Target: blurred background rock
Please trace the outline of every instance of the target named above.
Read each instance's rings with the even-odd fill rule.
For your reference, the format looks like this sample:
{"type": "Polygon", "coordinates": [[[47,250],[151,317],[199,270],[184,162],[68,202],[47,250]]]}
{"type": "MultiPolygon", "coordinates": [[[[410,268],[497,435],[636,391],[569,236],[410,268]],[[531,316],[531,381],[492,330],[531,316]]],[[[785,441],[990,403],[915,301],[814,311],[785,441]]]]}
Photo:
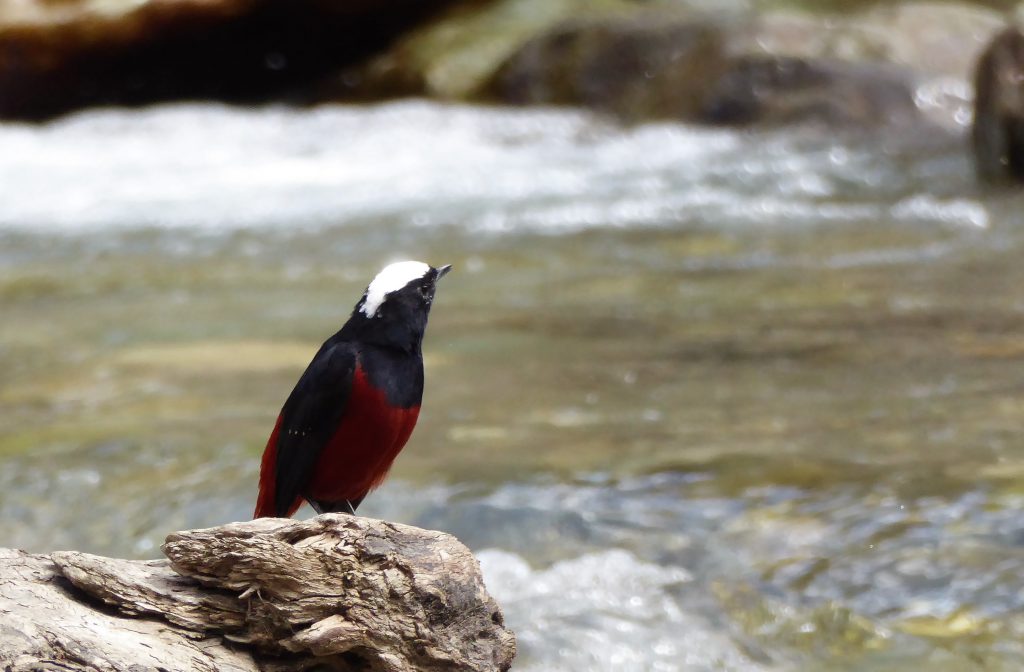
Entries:
{"type": "Polygon", "coordinates": [[[733,2],[700,4],[678,0],[461,0],[346,2],[319,0],[6,0],[0,11],[0,114],[14,118],[39,118],[96,104],[137,104],[174,99],[241,101],[352,99],[371,100],[412,95],[448,100],[491,100],[519,104],[574,104],[617,112],[632,120],[663,118],[726,123],[795,121],[820,117],[826,122],[875,123],[907,118],[915,86],[965,78],[986,41],[1007,21],[997,4],[837,2],[810,14],[797,3],[733,2]]]}

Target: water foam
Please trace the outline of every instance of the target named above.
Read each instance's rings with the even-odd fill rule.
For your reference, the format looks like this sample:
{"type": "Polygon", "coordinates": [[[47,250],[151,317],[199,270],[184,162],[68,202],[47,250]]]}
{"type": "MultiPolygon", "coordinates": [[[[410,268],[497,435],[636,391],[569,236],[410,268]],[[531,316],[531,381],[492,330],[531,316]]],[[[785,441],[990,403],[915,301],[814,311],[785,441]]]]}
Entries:
{"type": "Polygon", "coordinates": [[[536,571],[519,555],[492,548],[478,553],[486,583],[507,614],[509,626],[518,634],[517,670],[656,670],[660,671],[729,669],[739,672],[764,669],[740,652],[735,642],[701,617],[686,610],[676,592],[692,578],[685,569],[644,563],[628,552],[618,549],[586,554],[536,571]]]}
{"type": "MultiPolygon", "coordinates": [[[[908,173],[900,157],[832,137],[806,136],[792,130],[750,135],[731,130],[710,130],[665,123],[622,128],[591,114],[566,110],[477,108],[415,101],[373,106],[325,106],[309,110],[278,107],[247,109],[195,104],[167,105],[135,110],[93,110],[41,125],[0,124],[0,229],[66,232],[157,227],[226,230],[270,226],[287,230],[391,220],[412,226],[453,225],[486,232],[525,231],[561,233],[594,228],[649,226],[804,226],[872,220],[894,203],[939,182],[956,187],[966,170],[941,158],[931,164],[932,174],[908,173]]],[[[971,203],[960,203],[953,216],[978,221],[971,203]]],[[[913,216],[948,218],[950,213],[914,207],[913,216]]]]}

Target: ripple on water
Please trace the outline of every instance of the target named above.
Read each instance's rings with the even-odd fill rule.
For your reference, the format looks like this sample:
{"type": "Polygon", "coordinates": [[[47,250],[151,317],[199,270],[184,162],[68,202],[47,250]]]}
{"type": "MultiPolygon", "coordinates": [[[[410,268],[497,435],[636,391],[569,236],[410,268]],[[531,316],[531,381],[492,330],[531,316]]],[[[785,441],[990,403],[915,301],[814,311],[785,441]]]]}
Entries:
{"type": "Polygon", "coordinates": [[[893,669],[887,665],[911,665],[934,651],[955,669],[970,669],[971,660],[1007,661],[1024,652],[1024,639],[1007,634],[1018,630],[1024,603],[1021,590],[1006,590],[1024,575],[1024,557],[1020,553],[1020,525],[1009,525],[1017,510],[1001,507],[983,489],[968,489],[958,496],[941,496],[908,489],[899,474],[843,472],[839,467],[835,483],[821,489],[754,484],[726,497],[715,473],[668,472],[632,479],[592,479],[594,483],[507,485],[485,496],[456,499],[414,515],[414,521],[442,526],[480,550],[487,581],[521,639],[525,669],[603,669],[730,670],[787,669],[804,664],[831,665],[838,669],[893,669]],[[996,631],[1006,635],[1001,654],[989,650],[983,635],[996,631]]]}
{"type": "Polygon", "coordinates": [[[744,655],[733,640],[699,615],[684,610],[673,594],[692,577],[683,569],[642,562],[629,552],[618,550],[590,553],[536,570],[518,555],[500,550],[483,550],[478,554],[487,584],[506,611],[508,625],[518,634],[517,670],[589,670],[701,670],[726,669],[746,672],[764,669],[744,655]]]}

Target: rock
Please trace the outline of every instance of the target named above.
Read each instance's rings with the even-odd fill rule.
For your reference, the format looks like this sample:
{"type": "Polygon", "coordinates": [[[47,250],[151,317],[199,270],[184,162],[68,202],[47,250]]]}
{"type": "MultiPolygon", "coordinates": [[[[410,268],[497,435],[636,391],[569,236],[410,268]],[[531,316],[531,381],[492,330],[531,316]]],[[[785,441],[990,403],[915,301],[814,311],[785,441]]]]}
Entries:
{"type": "Polygon", "coordinates": [[[977,172],[982,179],[993,180],[1008,178],[1024,182],[1024,35],[1017,27],[1010,27],[997,35],[980,57],[975,72],[975,101],[972,131],[972,143],[977,172]]]}
{"type": "Polygon", "coordinates": [[[772,124],[813,121],[856,126],[888,124],[916,119],[917,113],[907,76],[896,68],[878,64],[821,59],[770,56],[739,52],[732,46],[737,28],[705,20],[667,20],[665,16],[566,23],[527,44],[500,68],[488,89],[498,101],[517,104],[569,104],[611,112],[626,120],[669,119],[716,124],[772,124]]]}
{"type": "Polygon", "coordinates": [[[1006,20],[1002,13],[976,4],[937,2],[904,2],[886,6],[881,6],[866,14],[860,23],[864,31],[872,36],[876,51],[885,62],[908,67],[912,70],[927,75],[951,77],[969,81],[976,59],[994,34],[1002,29],[1006,20]]]}
{"type": "Polygon", "coordinates": [[[730,116],[745,123],[814,120],[857,125],[926,120],[941,126],[960,129],[969,119],[970,93],[967,83],[970,67],[986,40],[1005,20],[1000,12],[974,4],[938,2],[865,3],[843,12],[776,9],[747,13],[697,14],[670,0],[649,0],[641,4],[624,0],[498,0],[485,3],[466,0],[400,38],[392,49],[336,79],[328,98],[420,95],[452,100],[479,100],[528,104],[582,105],[612,112],[630,120],[666,118],[694,121],[730,116]],[[717,76],[723,81],[691,80],[663,59],[692,49],[696,61],[694,77],[717,76]],[[771,92],[737,91],[747,81],[769,86],[771,92]],[[590,86],[603,80],[598,71],[610,64],[604,77],[607,92],[590,86]],[[673,52],[665,46],[673,33],[682,39],[673,52]],[[653,75],[645,90],[636,77],[653,75]],[[706,93],[713,97],[697,106],[694,99],[706,93]],[[621,54],[626,60],[620,64],[608,55],[621,54]],[[800,100],[782,100],[791,93],[800,100]]]}
{"type": "Polygon", "coordinates": [[[770,125],[794,122],[816,122],[835,127],[863,127],[910,123],[919,118],[906,74],[880,65],[789,57],[741,56],[730,60],[729,66],[714,84],[704,100],[697,120],[711,124],[746,125],[753,124],[770,125]]]}
{"type": "Polygon", "coordinates": [[[865,11],[825,16],[803,12],[785,11],[766,12],[758,16],[736,35],[735,49],[744,53],[761,53],[765,55],[880,63],[899,66],[924,76],[939,76],[969,79],[976,58],[992,36],[1005,25],[1005,17],[999,12],[979,5],[944,2],[901,2],[880,4],[865,11]]]}
{"type": "MultiPolygon", "coordinates": [[[[463,0],[433,20],[418,26],[397,40],[393,47],[358,66],[324,80],[311,95],[320,99],[373,99],[385,96],[422,96],[450,100],[475,100],[501,64],[531,39],[576,16],[600,17],[607,15],[627,15],[637,11],[636,3],[625,0],[463,0]]],[[[647,0],[646,5],[665,5],[675,0],[647,0]]]]}
{"type": "Polygon", "coordinates": [[[515,637],[504,626],[501,611],[485,590],[476,560],[464,546],[448,534],[358,517],[327,514],[308,521],[265,519],[169,535],[164,549],[169,561],[127,561],[68,551],[41,556],[0,548],[0,668],[13,672],[41,669],[135,671],[140,669],[234,671],[315,669],[371,672],[508,670],[515,652],[515,637]]]}
{"type": "Polygon", "coordinates": [[[447,4],[449,0],[362,0],[347,2],[325,2],[318,0],[126,0],[25,0],[0,3],[0,117],[38,119],[88,105],[105,104],[137,104],[161,100],[199,97],[226,100],[259,100],[276,96],[379,51],[410,26],[447,4]]]}
{"type": "Polygon", "coordinates": [[[817,61],[838,61],[896,66],[904,71],[906,80],[912,88],[916,105],[924,118],[936,126],[959,131],[969,124],[972,100],[970,84],[972,70],[978,55],[993,35],[1004,27],[1006,20],[1002,13],[976,4],[943,2],[882,3],[863,11],[823,16],[803,12],[779,11],[764,13],[735,36],[735,50],[740,53],[795,57],[817,61]]]}
{"type": "Polygon", "coordinates": [[[583,0],[494,0],[484,3],[465,0],[399,38],[393,48],[336,78],[324,97],[333,98],[419,95],[452,100],[478,100],[528,104],[564,104],[594,107],[630,120],[667,118],[695,121],[730,118],[739,124],[811,120],[857,125],[899,123],[926,115],[929,122],[960,128],[969,116],[968,70],[985,40],[1005,21],[998,11],[976,5],[938,2],[867,3],[845,12],[778,9],[747,13],[698,14],[675,1],[583,0]],[[768,87],[770,91],[738,91],[745,81],[768,87]]]}
{"type": "Polygon", "coordinates": [[[550,104],[582,106],[612,113],[629,120],[659,118],[691,120],[698,118],[714,82],[723,76],[728,64],[724,48],[724,36],[716,26],[703,22],[667,22],[660,15],[601,21],[571,21],[528,43],[497,72],[488,90],[501,102],[522,105],[550,104]]]}
{"type": "Polygon", "coordinates": [[[611,112],[625,119],[733,120],[737,123],[775,123],[815,119],[838,123],[871,124],[906,119],[906,97],[896,91],[903,86],[933,120],[952,126],[967,123],[967,73],[977,51],[1004,20],[999,12],[975,5],[940,2],[905,2],[838,13],[814,13],[780,9],[744,14],[697,15],[676,0],[392,0],[340,2],[317,0],[19,0],[0,4],[0,117],[37,119],[90,104],[135,104],[179,98],[203,98],[242,102],[281,99],[299,102],[370,100],[415,95],[450,100],[582,105],[611,112]],[[745,82],[769,87],[770,91],[740,91],[745,82]]]}

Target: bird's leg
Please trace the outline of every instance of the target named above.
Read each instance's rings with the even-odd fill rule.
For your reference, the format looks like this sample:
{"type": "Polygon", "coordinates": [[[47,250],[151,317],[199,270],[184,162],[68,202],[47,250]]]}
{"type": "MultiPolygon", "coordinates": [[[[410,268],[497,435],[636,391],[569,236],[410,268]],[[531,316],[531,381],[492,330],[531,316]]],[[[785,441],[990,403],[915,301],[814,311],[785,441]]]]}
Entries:
{"type": "Polygon", "coordinates": [[[347,499],[336,502],[327,502],[317,501],[310,499],[306,499],[318,515],[325,513],[343,513],[355,516],[355,507],[360,502],[353,502],[347,499]]]}

